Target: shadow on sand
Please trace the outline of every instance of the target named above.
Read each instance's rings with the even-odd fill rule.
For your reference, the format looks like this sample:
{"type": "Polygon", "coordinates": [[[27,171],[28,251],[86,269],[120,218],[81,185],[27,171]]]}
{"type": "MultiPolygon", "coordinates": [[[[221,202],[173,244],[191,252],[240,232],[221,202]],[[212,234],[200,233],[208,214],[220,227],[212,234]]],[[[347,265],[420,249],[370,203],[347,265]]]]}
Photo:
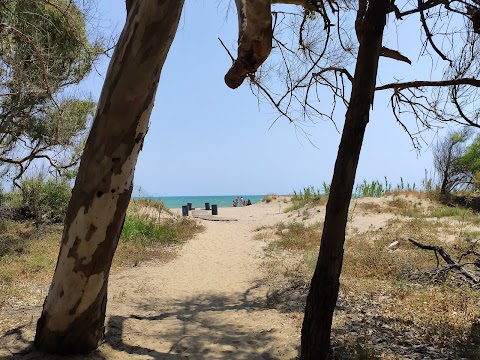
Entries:
{"type": "MultiPolygon", "coordinates": [[[[251,295],[251,291],[257,288],[259,284],[254,284],[249,290],[237,296],[205,295],[168,304],[160,303],[154,298],[143,298],[142,302],[134,305],[134,313],[128,316],[115,314],[115,309],[110,310],[113,314],[106,319],[105,343],[92,353],[66,357],[70,359],[116,359],[143,358],[172,360],[221,358],[228,359],[287,359],[281,354],[292,353],[292,345],[287,349],[281,350],[282,345],[275,341],[276,329],[270,324],[262,322],[262,311],[270,311],[265,301],[251,295]]],[[[0,356],[1,360],[21,358],[26,359],[65,359],[65,357],[47,355],[34,349],[32,345],[35,324],[30,324],[28,331],[23,327],[12,330],[0,337],[0,349],[10,348],[11,356],[0,356]]]]}

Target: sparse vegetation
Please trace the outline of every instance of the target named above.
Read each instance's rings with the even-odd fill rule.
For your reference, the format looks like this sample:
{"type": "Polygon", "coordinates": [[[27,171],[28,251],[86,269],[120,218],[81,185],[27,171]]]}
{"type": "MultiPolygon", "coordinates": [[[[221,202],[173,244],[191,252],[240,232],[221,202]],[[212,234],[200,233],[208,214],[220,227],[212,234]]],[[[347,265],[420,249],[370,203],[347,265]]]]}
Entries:
{"type": "Polygon", "coordinates": [[[312,186],[304,188],[304,189],[299,191],[297,194],[296,190],[291,198],[292,206],[288,207],[285,211],[286,212],[292,211],[300,209],[308,204],[314,206],[326,204],[327,194],[329,191],[329,186],[326,185],[326,183],[323,183],[323,187],[325,192],[323,195],[320,190],[321,189],[316,189],[312,186]]]}
{"type": "Polygon", "coordinates": [[[267,195],[263,198],[262,199],[261,201],[266,203],[270,203],[272,200],[276,200],[278,197],[278,195],[273,194],[269,194],[267,195]]]}
{"type": "MultiPolygon", "coordinates": [[[[62,228],[60,224],[36,224],[32,221],[20,221],[2,220],[0,224],[0,307],[4,305],[13,299],[27,298],[37,291],[39,286],[49,282],[57,260],[62,228]],[[24,288],[26,283],[30,284],[29,289],[24,288]]],[[[118,269],[124,266],[136,266],[143,261],[154,259],[164,261],[172,259],[175,255],[175,248],[171,246],[192,238],[195,234],[203,230],[202,226],[192,218],[173,216],[163,203],[143,199],[141,200],[132,200],[127,215],[123,232],[113,262],[113,270],[118,269]],[[164,215],[159,221],[160,214],[164,215]]],[[[46,289],[41,288],[41,293],[36,295],[44,298],[46,289]]]]}
{"type": "Polygon", "coordinates": [[[31,220],[38,224],[43,223],[59,223],[63,221],[67,207],[71,194],[71,188],[66,179],[61,178],[57,180],[52,178],[44,177],[40,172],[34,176],[24,179],[20,182],[21,188],[8,193],[1,192],[0,197],[0,219],[19,221],[31,220]]]}
{"type": "Polygon", "coordinates": [[[320,235],[323,227],[323,223],[315,223],[311,225],[306,225],[302,222],[294,222],[289,224],[281,223],[277,224],[275,228],[275,234],[277,235],[277,239],[272,242],[271,246],[284,250],[318,250],[320,235]]]}
{"type": "MultiPolygon", "coordinates": [[[[425,174],[425,177],[422,181],[422,187],[420,190],[416,184],[405,183],[401,176],[400,181],[395,187],[391,184],[385,176],[383,182],[376,180],[369,182],[365,180],[355,186],[355,190],[352,195],[353,198],[374,197],[379,197],[390,194],[398,195],[398,194],[402,193],[406,194],[411,193],[417,194],[421,192],[428,194],[434,191],[433,186],[433,180],[425,174]]],[[[330,185],[323,181],[322,186],[322,190],[317,189],[313,186],[305,187],[303,190],[295,191],[291,199],[292,205],[285,210],[285,212],[294,211],[302,208],[307,205],[312,206],[324,205],[326,202],[330,193],[330,185]]]]}
{"type": "MultiPolygon", "coordinates": [[[[406,342],[412,346],[416,344],[433,344],[447,352],[451,358],[462,357],[474,359],[480,340],[472,340],[472,333],[480,315],[478,307],[480,296],[477,289],[469,287],[457,273],[440,261],[440,268],[433,252],[421,250],[406,240],[411,236],[427,244],[440,245],[455,258],[468,251],[479,251],[477,243],[480,232],[476,214],[472,210],[460,207],[450,207],[431,200],[425,194],[409,191],[406,196],[396,191],[380,202],[359,202],[356,206],[350,205],[357,212],[389,213],[393,215],[384,226],[371,228],[366,231],[351,231],[347,235],[341,282],[338,316],[340,323],[333,330],[333,342],[341,342],[341,351],[334,356],[339,359],[393,359],[402,358],[402,347],[406,342]],[[344,315],[349,319],[346,323],[341,322],[344,315]],[[384,346],[382,341],[388,341],[390,345],[384,346]]],[[[295,308],[301,313],[303,306],[295,307],[292,302],[303,303],[316,264],[322,224],[306,225],[313,220],[301,221],[297,216],[294,223],[279,223],[271,229],[258,229],[259,234],[270,234],[262,239],[270,240],[266,265],[273,277],[282,277],[282,288],[272,292],[269,298],[271,306],[295,308]],[[298,293],[303,294],[303,300],[298,300],[298,293]]],[[[375,182],[368,190],[369,194],[384,188],[375,182]]],[[[402,185],[405,190],[414,187],[402,185]]]]}
{"type": "Polygon", "coordinates": [[[162,201],[154,201],[147,199],[140,199],[136,200],[132,200],[128,209],[117,252],[115,253],[114,266],[131,265],[137,265],[141,262],[150,259],[168,260],[173,257],[171,251],[168,247],[182,242],[192,238],[198,232],[203,231],[204,227],[194,219],[187,217],[177,216],[172,214],[162,201]]]}

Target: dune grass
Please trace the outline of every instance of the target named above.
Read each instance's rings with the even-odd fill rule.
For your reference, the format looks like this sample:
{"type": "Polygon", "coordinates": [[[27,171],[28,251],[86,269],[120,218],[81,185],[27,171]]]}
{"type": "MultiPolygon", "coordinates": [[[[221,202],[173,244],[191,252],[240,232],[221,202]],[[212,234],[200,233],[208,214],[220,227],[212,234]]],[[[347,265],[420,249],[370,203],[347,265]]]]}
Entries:
{"type": "MultiPolygon", "coordinates": [[[[374,317],[382,320],[372,320],[371,332],[383,332],[386,325],[394,342],[402,343],[402,334],[408,333],[417,344],[434,344],[456,357],[480,358],[480,330],[473,329],[480,316],[480,293],[463,282],[461,277],[453,271],[439,271],[434,252],[420,250],[407,240],[410,236],[425,243],[441,245],[456,259],[467,250],[480,251],[478,244],[480,229],[475,230],[477,214],[470,210],[458,207],[448,207],[439,203],[426,206],[424,194],[411,193],[405,197],[395,196],[386,201],[386,205],[359,205],[358,209],[372,213],[392,212],[398,215],[381,228],[360,232],[352,232],[347,235],[341,279],[340,301],[359,311],[357,318],[367,319],[374,317]],[[471,341],[476,332],[478,339],[477,344],[471,341]],[[443,242],[446,237],[450,239],[448,243],[443,242]],[[388,246],[398,240],[394,247],[388,246]]],[[[270,229],[258,229],[259,234],[270,234],[262,238],[268,240],[266,268],[274,276],[281,276],[284,289],[276,292],[277,304],[288,303],[288,298],[282,298],[281,294],[286,294],[289,287],[296,293],[302,288],[304,293],[303,302],[316,264],[322,227],[320,222],[313,226],[303,223],[298,216],[293,224],[280,223],[270,229]]],[[[395,354],[374,345],[378,340],[371,334],[362,338],[334,326],[334,334],[341,334],[344,344],[349,343],[348,352],[343,358],[354,359],[396,359],[395,354]]]]}

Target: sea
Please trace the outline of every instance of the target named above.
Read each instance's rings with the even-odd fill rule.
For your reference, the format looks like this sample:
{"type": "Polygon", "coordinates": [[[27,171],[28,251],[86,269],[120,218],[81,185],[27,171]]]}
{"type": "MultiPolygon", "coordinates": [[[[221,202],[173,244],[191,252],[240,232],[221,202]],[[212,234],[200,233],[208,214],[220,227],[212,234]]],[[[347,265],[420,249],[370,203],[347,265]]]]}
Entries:
{"type": "Polygon", "coordinates": [[[142,197],[143,199],[147,198],[155,201],[162,200],[166,206],[171,209],[180,208],[184,205],[191,203],[193,208],[205,208],[205,203],[210,203],[211,206],[215,204],[219,207],[231,207],[234,199],[237,197],[243,196],[243,198],[246,202],[249,198],[252,204],[260,202],[265,195],[228,195],[216,196],[212,195],[210,196],[175,196],[153,197],[142,197]]]}

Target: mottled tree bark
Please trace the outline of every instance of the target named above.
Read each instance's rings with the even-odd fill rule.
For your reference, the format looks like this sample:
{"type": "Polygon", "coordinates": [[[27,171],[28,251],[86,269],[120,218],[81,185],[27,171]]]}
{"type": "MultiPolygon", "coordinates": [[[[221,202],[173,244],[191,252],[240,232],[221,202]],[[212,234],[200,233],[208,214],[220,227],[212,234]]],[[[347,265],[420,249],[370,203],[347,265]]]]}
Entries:
{"type": "Polygon", "coordinates": [[[72,196],[67,212],[58,261],[48,295],[45,301],[42,314],[37,324],[35,344],[39,349],[51,353],[71,354],[88,352],[96,348],[103,339],[108,279],[112,259],[118,242],[126,211],[131,195],[134,170],[147,129],[161,71],[176,31],[184,0],[169,0],[147,1],[133,0],[128,2],[128,17],[108,70],[94,122],[85,148],[72,196]]]}
{"type": "Polygon", "coordinates": [[[334,310],[338,295],[340,274],[343,260],[343,250],[348,211],[353,188],[356,171],[366,126],[369,120],[369,109],[373,104],[374,90],[380,53],[382,45],[382,38],[389,4],[389,0],[371,0],[367,2],[360,0],[360,8],[356,23],[360,43],[349,106],[346,115],[345,123],[336,161],[334,171],[327,208],[318,261],[311,283],[310,291],[307,300],[305,315],[302,329],[301,346],[301,359],[326,359],[330,350],[330,335],[334,310]]]}
{"type": "Polygon", "coordinates": [[[254,73],[258,68],[267,58],[272,48],[272,40],[273,34],[272,25],[271,4],[271,0],[235,0],[238,16],[239,27],[238,50],[237,58],[225,76],[225,82],[230,88],[234,89],[240,86],[243,82],[248,74],[254,73]]]}

